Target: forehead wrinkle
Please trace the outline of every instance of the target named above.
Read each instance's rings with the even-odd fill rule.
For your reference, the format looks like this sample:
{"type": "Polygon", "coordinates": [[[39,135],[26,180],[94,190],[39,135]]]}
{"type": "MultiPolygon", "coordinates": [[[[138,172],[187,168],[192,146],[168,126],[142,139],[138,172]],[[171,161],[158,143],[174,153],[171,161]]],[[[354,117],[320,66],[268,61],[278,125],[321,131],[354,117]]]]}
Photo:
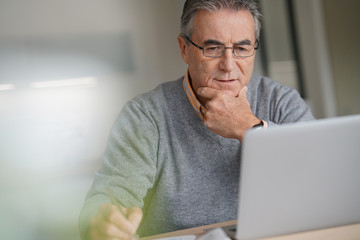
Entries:
{"type": "Polygon", "coordinates": [[[244,32],[246,34],[253,31],[251,22],[252,24],[253,19],[250,13],[242,10],[238,11],[234,11],[226,9],[210,12],[203,10],[198,11],[195,16],[194,21],[194,32],[196,36],[194,36],[199,43],[204,45],[204,44],[243,45],[252,45],[252,37],[248,36],[242,36],[238,34],[234,34],[234,23],[238,24],[241,26],[240,32],[244,32]],[[229,18],[225,16],[229,15],[233,15],[234,14],[238,15],[241,14],[241,19],[237,18],[234,22],[234,18],[229,18]],[[215,14],[218,19],[219,20],[215,22],[211,22],[215,14]],[[223,28],[223,26],[232,26],[227,28],[228,27],[223,28]],[[218,18],[222,15],[226,17],[218,18]],[[240,39],[235,39],[240,36],[240,39]]]}

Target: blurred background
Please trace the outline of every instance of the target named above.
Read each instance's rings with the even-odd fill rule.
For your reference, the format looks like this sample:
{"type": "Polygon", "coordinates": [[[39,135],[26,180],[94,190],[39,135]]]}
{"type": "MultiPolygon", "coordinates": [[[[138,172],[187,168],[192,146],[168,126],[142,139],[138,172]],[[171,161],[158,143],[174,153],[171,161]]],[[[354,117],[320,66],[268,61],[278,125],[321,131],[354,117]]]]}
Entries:
{"type": "MultiPolygon", "coordinates": [[[[77,227],[78,216],[87,191],[91,184],[94,173],[99,167],[110,129],[122,106],[132,97],[152,89],[159,83],[177,79],[186,72],[186,66],[182,61],[177,45],[180,17],[184,0],[0,0],[0,233],[0,239],[35,240],[61,239],[80,240],[77,227]]],[[[269,76],[297,89],[308,102],[316,118],[325,118],[360,113],[360,69],[359,65],[360,43],[359,13],[360,0],[261,0],[264,17],[264,26],[256,59],[255,74],[269,76]]]]}

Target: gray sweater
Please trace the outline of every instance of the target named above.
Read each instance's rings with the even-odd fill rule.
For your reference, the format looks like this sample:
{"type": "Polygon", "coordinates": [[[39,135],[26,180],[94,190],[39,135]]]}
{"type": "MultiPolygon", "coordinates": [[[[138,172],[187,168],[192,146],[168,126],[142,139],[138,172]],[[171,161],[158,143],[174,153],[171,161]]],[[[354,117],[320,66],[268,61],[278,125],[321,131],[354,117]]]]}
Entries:
{"type": "MultiPolygon", "coordinates": [[[[87,195],[85,204],[80,215],[80,226],[81,234],[84,240],[88,230],[89,220],[96,212],[99,205],[104,202],[110,202],[105,193],[105,187],[110,187],[115,195],[125,207],[138,206],[143,209],[144,217],[138,231],[140,236],[145,236],[208,224],[236,219],[237,211],[238,187],[241,148],[241,144],[238,140],[224,138],[211,132],[195,113],[183,90],[181,77],[178,81],[163,83],[150,92],[138,96],[125,105],[111,131],[107,148],[104,154],[102,167],[96,174],[92,186],[87,195]]],[[[312,115],[308,107],[295,90],[264,77],[252,77],[247,95],[253,112],[257,117],[268,122],[270,126],[274,124],[280,124],[313,119],[312,115]]]]}

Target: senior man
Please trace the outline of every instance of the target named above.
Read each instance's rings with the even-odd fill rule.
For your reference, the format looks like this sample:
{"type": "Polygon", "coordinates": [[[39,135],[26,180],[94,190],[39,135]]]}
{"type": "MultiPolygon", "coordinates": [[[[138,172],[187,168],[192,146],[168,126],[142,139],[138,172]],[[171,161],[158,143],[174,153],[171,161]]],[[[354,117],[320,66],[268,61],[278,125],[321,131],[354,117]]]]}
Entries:
{"type": "Polygon", "coordinates": [[[256,50],[259,46],[260,14],[255,1],[243,0],[187,0],[184,6],[181,22],[181,31],[178,41],[182,58],[188,66],[188,70],[184,77],[172,82],[163,83],[150,92],[134,98],[125,105],[112,129],[101,169],[97,172],[80,217],[80,226],[83,239],[133,239],[136,232],[141,236],[145,236],[224,221],[236,219],[237,209],[239,171],[240,164],[241,142],[246,131],[254,127],[265,128],[273,125],[313,119],[309,109],[296,91],[265,77],[252,76],[256,50]]]}

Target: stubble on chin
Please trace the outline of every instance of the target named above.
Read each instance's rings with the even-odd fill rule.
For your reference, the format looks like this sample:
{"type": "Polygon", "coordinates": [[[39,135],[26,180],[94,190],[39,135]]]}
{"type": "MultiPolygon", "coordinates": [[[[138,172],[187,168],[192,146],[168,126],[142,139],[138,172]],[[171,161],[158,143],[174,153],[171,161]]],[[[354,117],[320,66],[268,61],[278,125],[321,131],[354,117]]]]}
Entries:
{"type": "Polygon", "coordinates": [[[216,84],[210,84],[208,87],[219,90],[225,93],[226,94],[230,95],[236,98],[239,96],[240,90],[244,87],[240,84],[237,84],[237,85],[233,87],[229,86],[230,87],[224,87],[220,85],[220,86],[216,84]]]}

